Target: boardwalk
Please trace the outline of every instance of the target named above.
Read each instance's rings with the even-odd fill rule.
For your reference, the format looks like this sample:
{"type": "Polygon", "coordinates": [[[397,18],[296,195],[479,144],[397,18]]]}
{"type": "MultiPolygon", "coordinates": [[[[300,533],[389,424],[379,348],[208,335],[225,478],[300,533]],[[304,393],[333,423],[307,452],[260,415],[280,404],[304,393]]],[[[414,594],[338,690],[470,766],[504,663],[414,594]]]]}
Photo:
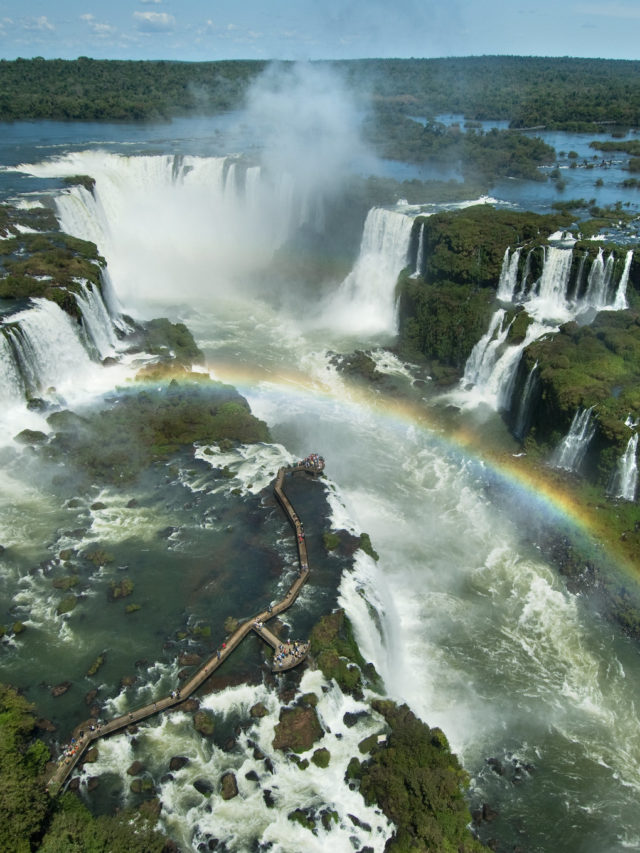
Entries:
{"type": "Polygon", "coordinates": [[[56,795],[65,784],[73,770],[89,747],[98,739],[124,729],[158,713],[177,706],[190,696],[231,654],[252,629],[275,650],[273,672],[282,672],[300,663],[305,657],[308,650],[308,643],[284,643],[263,624],[290,608],[296,599],[309,574],[308,558],[303,526],[283,489],[285,475],[300,472],[315,476],[324,470],[324,460],[315,454],[293,466],[279,469],[274,488],[274,493],[294,530],[298,554],[298,572],[296,578],[283,599],[239,625],[223,646],[215,652],[195,673],[191,679],[167,696],[102,724],[87,723],[72,741],[69,753],[61,758],[47,785],[50,794],[56,795]]]}

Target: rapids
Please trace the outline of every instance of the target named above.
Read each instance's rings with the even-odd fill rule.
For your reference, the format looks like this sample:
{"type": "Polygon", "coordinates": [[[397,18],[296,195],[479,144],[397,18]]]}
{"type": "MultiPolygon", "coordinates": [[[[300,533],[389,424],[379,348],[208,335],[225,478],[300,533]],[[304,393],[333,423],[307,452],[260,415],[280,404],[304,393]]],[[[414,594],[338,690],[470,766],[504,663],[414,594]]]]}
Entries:
{"type": "MultiPolygon", "coordinates": [[[[527,519],[544,514],[547,525],[567,525],[559,510],[544,508],[535,495],[462,451],[383,391],[356,390],[333,366],[329,354],[388,341],[394,326],[393,290],[400,242],[407,240],[405,213],[397,214],[398,239],[388,251],[390,274],[376,283],[377,307],[359,280],[363,254],[346,283],[335,282],[335,324],[317,323],[327,300],[309,301],[302,313],[287,280],[274,301],[256,277],[311,208],[271,176],[247,171],[242,182],[221,157],[120,156],[91,150],[75,152],[20,168],[43,179],[88,173],[97,181],[94,195],[79,186],[56,194],[62,229],[95,242],[106,259],[115,296],[126,312],[152,317],[160,310],[187,323],[204,351],[211,375],[235,385],[269,426],[277,445],[214,457],[198,452],[197,469],[186,461],[177,472],[157,472],[133,494],[101,493],[98,506],[61,507],[47,484],[32,484],[33,467],[22,468],[7,455],[0,512],[2,536],[20,558],[0,555],[6,598],[18,618],[23,613],[39,643],[17,638],[7,649],[7,671],[23,681],[63,679],[48,673],[60,660],[84,669],[105,646],[114,659],[100,676],[107,684],[117,682],[115,661],[133,658],[126,648],[127,622],[111,637],[106,615],[96,624],[57,615],[45,570],[29,572],[30,560],[42,560],[48,544],[66,545],[65,529],[82,526],[84,541],[109,541],[116,563],[96,566],[88,597],[103,591],[120,566],[136,564],[143,603],[159,605],[154,585],[168,568],[172,552],[190,558],[173,600],[170,584],[164,584],[160,614],[137,613],[155,635],[143,642],[141,626],[134,629],[141,656],[154,660],[168,630],[191,607],[201,619],[251,611],[240,579],[223,595],[216,580],[200,598],[211,552],[243,554],[261,583],[251,596],[275,595],[275,580],[259,575],[265,551],[256,543],[248,553],[242,539],[258,523],[286,569],[294,562],[283,523],[271,514],[263,523],[259,493],[283,461],[317,450],[327,458],[328,500],[335,528],[370,532],[379,562],[358,551],[353,567],[337,578],[339,600],[353,622],[363,655],[374,662],[391,697],[407,704],[430,725],[440,725],[471,775],[470,806],[488,803],[499,812],[494,822],[480,825],[482,838],[499,837],[503,850],[518,845],[529,851],[620,851],[640,845],[637,799],[640,792],[640,659],[634,645],[596,615],[579,595],[569,593],[554,569],[541,558],[527,519]],[[234,477],[228,481],[212,480],[211,469],[226,464],[234,477]]],[[[131,798],[125,769],[140,754],[165,806],[162,821],[189,850],[214,834],[232,850],[351,850],[367,844],[381,852],[391,829],[383,816],[344,784],[344,770],[359,741],[376,727],[369,720],[347,729],[342,716],[361,707],[308,670],[300,689],[317,694],[332,762],[327,772],[311,766],[304,774],[270,750],[275,715],[254,722],[229,754],[202,740],[180,715],[151,722],[134,747],[127,735],[109,740],[90,774],[109,773],[99,809],[131,798]],[[194,791],[193,780],[230,769],[237,773],[241,796],[225,803],[217,792],[207,801],[194,791]],[[339,820],[315,837],[285,816],[298,806],[334,809],[339,820]],[[244,775],[252,769],[272,792],[276,809],[267,809],[259,787],[244,775]],[[189,755],[190,765],[169,777],[162,775],[171,755],[189,755]],[[254,757],[256,745],[274,761],[273,775],[254,757]],[[370,834],[348,821],[352,812],[372,826],[370,834]]],[[[257,701],[275,709],[275,695],[269,687],[238,685],[204,699],[223,727],[257,701]]],[[[172,682],[176,668],[166,658],[145,666],[132,696],[124,688],[110,699],[116,710],[172,682]]],[[[377,369],[413,393],[412,370],[386,353],[376,354],[377,369]]],[[[323,592],[312,587],[299,599],[302,609],[323,592]]],[[[73,720],[78,691],[64,711],[73,720]]],[[[363,239],[363,253],[376,251],[363,239]]]]}

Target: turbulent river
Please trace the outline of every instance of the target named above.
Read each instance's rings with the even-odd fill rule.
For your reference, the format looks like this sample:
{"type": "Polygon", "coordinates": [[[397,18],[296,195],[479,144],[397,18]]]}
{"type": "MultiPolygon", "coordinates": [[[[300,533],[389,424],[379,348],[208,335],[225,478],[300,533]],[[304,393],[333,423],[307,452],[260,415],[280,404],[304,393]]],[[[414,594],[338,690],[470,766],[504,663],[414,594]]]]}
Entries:
{"type": "MultiPolygon", "coordinates": [[[[527,532],[527,516],[544,512],[535,495],[464,452],[385,387],[415,392],[409,368],[380,349],[393,332],[393,261],[385,269],[378,302],[352,277],[317,298],[289,279],[267,293],[262,271],[299,223],[322,228],[312,182],[301,197],[285,182],[266,184],[254,166],[234,185],[221,137],[184,128],[174,141],[171,126],[147,131],[144,140],[95,125],[80,144],[47,138],[47,125],[13,128],[15,150],[5,138],[6,164],[31,163],[2,175],[5,193],[24,200],[43,190],[55,196],[62,230],[96,242],[107,261],[111,285],[123,311],[139,317],[169,316],[186,322],[204,353],[210,375],[235,385],[270,428],[275,444],[230,452],[214,464],[228,464],[235,477],[222,485],[211,479],[210,456],[149,474],[134,490],[96,492],[93,504],[60,503],[54,480],[40,481],[36,464],[6,443],[3,452],[0,528],[3,607],[26,622],[28,631],[2,646],[4,679],[25,688],[42,711],[69,728],[81,713],[82,687],[52,701],[47,687],[65,678],[78,679],[104,649],[107,662],[98,679],[115,713],[166,689],[176,675],[175,651],[162,648],[186,618],[217,626],[228,614],[247,615],[266,597],[277,598],[295,561],[284,520],[259,498],[280,464],[315,450],[327,457],[328,497],[335,528],[369,532],[380,561],[358,552],[354,566],[333,578],[338,600],[353,622],[363,656],[375,664],[391,697],[407,703],[425,722],[442,727],[472,778],[469,796],[472,809],[489,802],[499,816],[481,832],[500,839],[501,849],[602,853],[639,848],[640,736],[636,709],[640,700],[640,660],[637,647],[566,588],[553,566],[544,562],[527,532]],[[53,552],[94,540],[107,543],[114,562],[96,569],[84,603],[67,617],[58,616],[45,564],[53,552]],[[390,385],[371,391],[355,388],[333,367],[330,354],[370,347],[390,385]],[[106,586],[126,566],[133,567],[140,613],[120,618],[104,605],[106,586]],[[79,188],[50,189],[58,177],[87,173],[96,179],[95,197],[79,188]],[[129,693],[117,680],[136,660],[139,679],[129,693]],[[180,579],[171,573],[172,560],[180,560],[180,579]],[[166,153],[173,148],[184,155],[178,162],[166,153]]],[[[366,722],[348,730],[341,718],[361,706],[333,689],[323,693],[320,673],[308,671],[302,688],[318,693],[332,761],[329,771],[311,767],[304,774],[275,755],[270,785],[277,809],[267,809],[260,788],[244,776],[253,769],[266,785],[255,747],[270,755],[274,718],[270,714],[239,735],[231,753],[203,741],[179,714],[149,722],[135,747],[125,735],[106,741],[90,774],[110,773],[94,805],[105,810],[128,798],[126,769],[142,752],[163,803],[165,825],[188,850],[211,834],[235,850],[352,850],[368,844],[381,851],[391,830],[382,814],[365,806],[343,781],[345,765],[371,727],[366,722]],[[230,766],[237,771],[241,797],[205,802],[190,784],[198,775],[218,775],[230,766]],[[339,813],[339,824],[314,836],[285,818],[291,809],[324,802],[339,813]],[[191,765],[170,778],[162,776],[170,755],[190,755],[191,765]],[[370,834],[348,823],[347,814],[356,813],[372,827],[370,834]]],[[[270,687],[238,684],[206,697],[202,704],[230,721],[260,700],[271,710],[278,701],[270,687]]],[[[66,400],[79,407],[128,376],[128,363],[107,369],[92,363],[73,373],[66,400]]],[[[41,427],[39,415],[10,402],[2,414],[7,437],[23,426],[41,427]]],[[[259,672],[257,645],[238,655],[240,675],[259,672]]],[[[299,601],[302,610],[327,591],[312,582],[299,601]]],[[[547,524],[567,521],[550,509],[547,524]]]]}

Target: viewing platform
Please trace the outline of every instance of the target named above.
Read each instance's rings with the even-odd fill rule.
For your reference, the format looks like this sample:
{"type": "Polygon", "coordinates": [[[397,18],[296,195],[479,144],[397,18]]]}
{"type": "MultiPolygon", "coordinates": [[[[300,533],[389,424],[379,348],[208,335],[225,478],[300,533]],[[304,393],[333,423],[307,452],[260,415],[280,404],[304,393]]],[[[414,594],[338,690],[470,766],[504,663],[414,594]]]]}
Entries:
{"type": "Polygon", "coordinates": [[[101,738],[126,729],[151,716],[178,706],[183,702],[225,661],[252,629],[274,650],[271,672],[280,673],[299,665],[306,657],[309,650],[309,642],[282,641],[264,624],[289,608],[296,599],[309,574],[308,555],[303,525],[284,491],[283,486],[286,475],[303,472],[314,477],[324,472],[324,458],[314,453],[292,466],[278,469],[274,490],[274,494],[295,531],[298,560],[297,576],[282,599],[238,626],[231,636],[208,659],[187,682],[164,697],[106,722],[87,721],[77,727],[70,742],[65,748],[47,784],[50,795],[56,795],[62,788],[88,748],[101,738]]]}

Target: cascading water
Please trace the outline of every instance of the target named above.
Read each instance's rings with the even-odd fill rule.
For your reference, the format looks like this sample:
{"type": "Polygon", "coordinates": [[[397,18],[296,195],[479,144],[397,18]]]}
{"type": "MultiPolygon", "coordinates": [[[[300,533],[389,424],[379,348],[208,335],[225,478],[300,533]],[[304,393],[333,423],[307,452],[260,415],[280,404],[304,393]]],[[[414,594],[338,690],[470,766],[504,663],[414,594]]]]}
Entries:
{"type": "Polygon", "coordinates": [[[471,386],[484,385],[489,378],[498,359],[500,349],[505,343],[511,324],[504,324],[506,313],[504,309],[498,309],[493,314],[487,331],[474,347],[466,363],[463,377],[460,384],[463,389],[471,386]]]}
{"type": "Polygon", "coordinates": [[[533,392],[537,378],[538,362],[536,361],[527,376],[521,397],[519,402],[517,415],[514,430],[514,434],[518,439],[523,439],[528,429],[531,409],[531,401],[533,392]]]}
{"type": "Polygon", "coordinates": [[[112,322],[99,290],[89,283],[83,283],[81,293],[76,295],[76,301],[81,312],[83,325],[91,344],[101,359],[113,354],[118,346],[112,322]]]}
{"type": "Polygon", "coordinates": [[[626,449],[619,461],[610,493],[617,498],[631,502],[635,501],[637,489],[638,477],[637,452],[638,440],[638,433],[634,433],[629,439],[626,449]]]}
{"type": "Polygon", "coordinates": [[[410,240],[414,217],[400,211],[381,208],[372,208],[366,217],[358,258],[352,271],[342,283],[337,293],[329,301],[323,313],[324,321],[342,330],[362,334],[393,334],[396,328],[395,289],[398,275],[407,263],[410,240]]]}
{"type": "Polygon", "coordinates": [[[595,432],[595,427],[592,423],[592,415],[593,407],[586,409],[579,408],[574,415],[569,431],[560,443],[552,458],[551,464],[557,468],[572,472],[578,471],[586,453],[589,444],[595,432]]]}
{"type": "Polygon", "coordinates": [[[623,271],[617,288],[613,306],[613,310],[624,310],[628,308],[628,302],[626,297],[626,293],[628,284],[630,269],[633,258],[633,250],[628,250],[625,257],[625,261],[623,271]]]}
{"type": "MultiPolygon", "coordinates": [[[[594,619],[579,595],[570,594],[548,564],[523,544],[518,532],[540,508],[532,495],[515,490],[514,500],[495,500],[483,489],[484,471],[416,422],[376,407],[383,393],[372,395],[371,405],[353,400],[349,383],[328,368],[328,358],[306,334],[304,323],[270,313],[255,292],[238,313],[226,313],[211,279],[230,283],[206,248],[209,229],[182,227],[194,198],[179,181],[150,190],[144,206],[124,157],[120,179],[114,181],[123,211],[134,198],[138,221],[128,213],[136,237],[128,243],[118,221],[105,220],[101,252],[106,255],[116,288],[128,311],[130,293],[144,309],[158,287],[175,306],[191,295],[185,282],[193,273],[210,302],[187,316],[214,369],[230,382],[241,381],[245,365],[261,377],[242,390],[291,453],[304,454],[313,446],[326,454],[335,510],[334,529],[371,530],[379,562],[360,554],[340,585],[340,601],[354,622],[358,642],[385,678],[385,690],[434,725],[441,725],[471,773],[473,802],[495,804],[501,814],[491,828],[506,846],[571,853],[580,845],[613,853],[638,845],[637,798],[640,787],[640,741],[635,711],[639,673],[636,651],[611,626],[594,619]],[[507,772],[495,774],[486,759],[499,756],[507,772]],[[525,506],[521,516],[510,515],[519,499],[525,506]],[[170,254],[181,253],[182,264],[171,264],[170,254]]],[[[206,842],[203,830],[220,831],[225,847],[238,852],[267,845],[284,850],[350,849],[368,845],[381,852],[392,829],[343,784],[348,750],[375,727],[364,718],[349,735],[343,713],[362,710],[312,673],[305,674],[302,689],[316,693],[319,711],[330,725],[325,741],[332,755],[327,777],[315,766],[303,772],[276,752],[267,772],[244,731],[229,756],[198,738],[189,719],[178,714],[145,726],[134,742],[125,734],[107,741],[99,759],[105,769],[122,776],[123,799],[130,797],[127,769],[140,748],[165,806],[160,820],[174,828],[186,847],[206,842]],[[300,802],[335,804],[339,825],[316,836],[286,818],[300,802]],[[241,796],[226,804],[216,791],[206,800],[193,792],[194,774],[213,777],[232,765],[238,772],[241,796]],[[165,776],[169,757],[189,754],[193,767],[165,776]],[[368,836],[348,819],[349,812],[364,817],[374,829],[368,836]],[[269,786],[276,808],[266,811],[259,785],[269,786]]],[[[183,521],[175,520],[184,501],[160,494],[145,517],[145,499],[131,511],[127,493],[105,496],[107,510],[82,509],[105,542],[119,534],[119,561],[136,563],[136,593],[141,585],[147,552],[167,525],[180,526],[176,556],[194,541],[199,565],[206,553],[207,571],[219,512],[193,523],[197,508],[190,505],[183,521]],[[145,519],[147,539],[139,532],[145,519]]],[[[97,639],[95,622],[83,621],[91,596],[61,626],[54,602],[28,641],[34,645],[40,632],[57,652],[63,627],[69,632],[64,665],[81,679],[105,642],[118,644],[111,623],[97,639]]],[[[250,703],[260,698],[270,712],[249,733],[264,753],[270,753],[278,705],[271,691],[264,686],[226,689],[204,701],[224,719],[228,706],[241,705],[245,721],[250,703]]],[[[127,623],[126,652],[109,647],[115,671],[131,666],[131,633],[154,656],[158,638],[147,638],[151,606],[137,626],[127,623]]],[[[22,595],[18,602],[36,622],[38,602],[51,595],[51,581],[23,572],[36,593],[29,602],[23,578],[11,583],[22,595]]],[[[148,600],[171,567],[154,565],[148,600]]],[[[202,195],[221,196],[221,184],[207,183],[201,167],[202,195]]],[[[379,311],[389,318],[388,287],[381,290],[379,311]]],[[[17,651],[11,675],[29,677],[17,651]]],[[[220,533],[220,549],[231,556],[230,530],[220,533]]],[[[48,528],[41,538],[47,544],[30,565],[50,556],[48,528]]],[[[257,173],[244,181],[247,198],[256,189],[257,173]]],[[[54,527],[87,526],[69,521],[71,510],[54,527]]],[[[87,215],[98,221],[98,205],[87,202],[87,215]]],[[[178,598],[189,573],[171,588],[178,598]]],[[[195,590],[183,600],[188,609],[198,597],[195,590]]],[[[235,528],[243,515],[237,508],[229,526],[235,528]]],[[[334,345],[329,325],[322,346],[334,345]]],[[[117,692],[105,674],[105,692],[117,692]]],[[[342,302],[346,313],[361,302],[342,302]]],[[[39,525],[47,513],[32,512],[39,525]]],[[[72,174],[91,172],[86,163],[72,174]]],[[[104,603],[94,611],[104,618],[104,603]]]]}
{"type": "Polygon", "coordinates": [[[0,332],[0,401],[5,405],[22,401],[24,397],[24,384],[14,354],[14,350],[10,343],[10,339],[7,335],[9,330],[2,328],[0,332]]]}
{"type": "Polygon", "coordinates": [[[65,312],[54,303],[46,299],[32,299],[33,307],[13,315],[5,333],[11,345],[14,363],[26,392],[34,397],[46,392],[50,386],[59,390],[75,383],[80,375],[92,367],[89,355],[83,346],[73,322],[65,312]]]}
{"type": "Polygon", "coordinates": [[[597,309],[601,309],[607,305],[612,281],[615,259],[613,253],[610,253],[605,262],[602,249],[600,248],[597,256],[592,263],[588,276],[586,292],[584,298],[584,303],[597,309]]]}
{"type": "Polygon", "coordinates": [[[419,227],[418,248],[417,247],[415,270],[414,268],[413,277],[416,278],[420,276],[424,267],[425,257],[425,223],[421,222],[419,227]]]}
{"type": "Polygon", "coordinates": [[[497,294],[497,300],[509,302],[514,301],[514,296],[518,281],[517,277],[520,258],[522,249],[518,246],[511,255],[509,246],[505,251],[499,282],[497,294]]]}

